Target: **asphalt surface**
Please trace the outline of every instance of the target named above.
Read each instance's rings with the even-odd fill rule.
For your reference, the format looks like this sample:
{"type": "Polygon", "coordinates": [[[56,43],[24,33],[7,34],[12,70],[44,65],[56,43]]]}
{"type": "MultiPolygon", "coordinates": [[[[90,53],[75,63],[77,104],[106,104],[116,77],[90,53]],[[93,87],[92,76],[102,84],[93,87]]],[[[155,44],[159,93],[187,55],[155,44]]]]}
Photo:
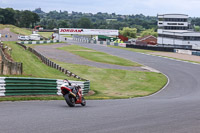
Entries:
{"type": "Polygon", "coordinates": [[[124,66],[109,64],[96,62],[88,60],[79,56],[66,51],[57,49],[57,48],[66,46],[71,44],[65,43],[60,43],[62,44],[48,45],[40,45],[35,47],[34,49],[35,49],[39,52],[43,54],[45,57],[59,61],[67,63],[77,64],[90,66],[95,67],[101,68],[116,69],[128,70],[141,71],[148,71],[148,70],[141,67],[134,67],[124,66]]]}
{"type": "Polygon", "coordinates": [[[71,108],[66,105],[64,100],[62,101],[39,101],[17,102],[0,102],[0,132],[5,133],[49,133],[59,133],[63,132],[72,133],[80,133],[78,132],[87,133],[200,133],[200,65],[153,56],[112,48],[91,44],[82,44],[74,42],[69,42],[71,43],[80,45],[100,51],[101,51],[134,61],[161,71],[169,77],[169,84],[161,91],[153,95],[146,97],[121,100],[87,100],[87,107],[76,106],[75,108],[71,108]]]}
{"type": "Polygon", "coordinates": [[[18,35],[12,32],[11,32],[9,28],[7,28],[0,30],[1,37],[0,40],[3,41],[18,41],[18,35]],[[7,38],[6,36],[7,34],[7,38]]]}

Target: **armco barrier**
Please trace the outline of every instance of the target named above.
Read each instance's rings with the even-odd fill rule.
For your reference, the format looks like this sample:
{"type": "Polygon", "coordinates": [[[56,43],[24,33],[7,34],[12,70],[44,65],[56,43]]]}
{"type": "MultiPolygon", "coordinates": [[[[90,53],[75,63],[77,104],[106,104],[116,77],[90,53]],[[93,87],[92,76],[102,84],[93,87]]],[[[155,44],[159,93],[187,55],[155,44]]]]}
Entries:
{"type": "Polygon", "coordinates": [[[146,46],[134,45],[130,44],[126,44],[126,47],[129,48],[133,48],[144,49],[149,50],[162,51],[170,52],[174,52],[174,48],[168,47],[154,47],[146,46]]]}
{"type": "MultiPolygon", "coordinates": [[[[14,96],[33,95],[62,95],[61,92],[60,87],[63,83],[63,81],[62,80],[52,79],[34,78],[30,78],[14,77],[0,77],[0,96],[14,96]]],[[[90,81],[71,81],[69,82],[74,83],[80,85],[83,90],[83,94],[87,94],[89,92],[90,88],[90,81]]]]}

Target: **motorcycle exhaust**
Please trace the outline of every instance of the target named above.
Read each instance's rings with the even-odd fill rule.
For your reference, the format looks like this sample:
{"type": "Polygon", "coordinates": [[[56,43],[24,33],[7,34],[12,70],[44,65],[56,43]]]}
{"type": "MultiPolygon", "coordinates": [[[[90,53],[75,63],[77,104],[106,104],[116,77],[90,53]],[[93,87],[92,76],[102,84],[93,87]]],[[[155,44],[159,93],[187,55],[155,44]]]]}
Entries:
{"type": "Polygon", "coordinates": [[[76,99],[76,95],[70,91],[69,94],[75,97],[76,99]]]}

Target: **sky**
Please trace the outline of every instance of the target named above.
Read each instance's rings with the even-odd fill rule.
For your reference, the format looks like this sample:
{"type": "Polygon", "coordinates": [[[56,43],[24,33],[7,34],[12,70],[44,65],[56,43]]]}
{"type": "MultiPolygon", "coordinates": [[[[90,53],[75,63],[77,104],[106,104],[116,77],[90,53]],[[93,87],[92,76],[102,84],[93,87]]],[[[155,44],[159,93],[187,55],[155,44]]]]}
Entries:
{"type": "Polygon", "coordinates": [[[189,15],[191,17],[200,17],[200,0],[0,0],[0,8],[7,8],[7,7],[19,10],[33,10],[40,7],[43,11],[47,12],[55,10],[60,11],[66,11],[70,12],[75,11],[75,12],[94,13],[100,12],[107,13],[113,13],[125,15],[139,14],[143,14],[147,16],[157,16],[157,14],[168,14],[172,13],[185,14],[189,15]]]}

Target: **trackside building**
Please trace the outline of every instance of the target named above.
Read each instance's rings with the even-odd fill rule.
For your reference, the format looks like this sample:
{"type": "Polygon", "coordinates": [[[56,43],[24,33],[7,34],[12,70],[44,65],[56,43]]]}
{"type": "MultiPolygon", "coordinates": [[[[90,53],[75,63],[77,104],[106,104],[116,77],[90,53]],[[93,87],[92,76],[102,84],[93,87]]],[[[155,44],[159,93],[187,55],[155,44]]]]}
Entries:
{"type": "Polygon", "coordinates": [[[190,25],[188,21],[188,15],[180,14],[165,14],[161,15],[157,15],[158,21],[158,45],[171,46],[173,47],[186,48],[200,49],[200,32],[195,32],[192,28],[191,30],[190,25]]]}

